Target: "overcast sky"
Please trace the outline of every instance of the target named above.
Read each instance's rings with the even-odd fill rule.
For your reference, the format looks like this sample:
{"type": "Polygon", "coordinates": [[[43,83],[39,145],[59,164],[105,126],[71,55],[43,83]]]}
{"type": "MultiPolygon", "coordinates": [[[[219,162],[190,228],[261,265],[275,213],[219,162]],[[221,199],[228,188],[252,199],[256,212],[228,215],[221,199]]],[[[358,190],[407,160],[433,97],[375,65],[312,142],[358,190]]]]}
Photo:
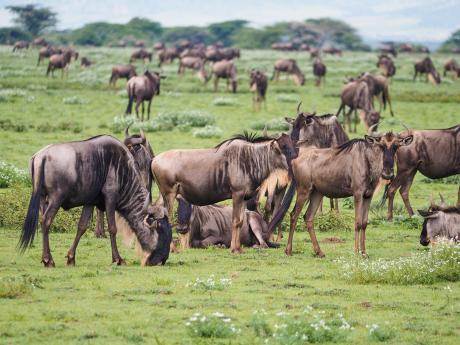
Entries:
{"type": "Polygon", "coordinates": [[[281,21],[299,21],[309,18],[330,17],[344,20],[356,28],[366,40],[380,40],[387,39],[417,41],[443,41],[455,30],[460,28],[460,0],[350,0],[346,1],[336,0],[228,0],[79,0],[0,0],[0,27],[12,25],[12,16],[4,7],[8,5],[21,5],[29,3],[38,3],[52,8],[58,15],[58,29],[78,28],[87,23],[97,21],[106,21],[116,23],[124,23],[133,17],[143,17],[159,22],[164,26],[205,25],[215,22],[236,19],[247,19],[251,26],[259,27],[281,21]]]}

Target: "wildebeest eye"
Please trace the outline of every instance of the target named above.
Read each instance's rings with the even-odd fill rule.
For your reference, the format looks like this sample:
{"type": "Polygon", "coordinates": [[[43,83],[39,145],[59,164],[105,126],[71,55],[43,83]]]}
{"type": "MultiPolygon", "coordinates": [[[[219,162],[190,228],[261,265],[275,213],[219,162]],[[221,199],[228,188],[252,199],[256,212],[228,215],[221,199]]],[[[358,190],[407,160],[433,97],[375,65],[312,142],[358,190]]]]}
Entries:
{"type": "Polygon", "coordinates": [[[146,218],[146,223],[150,226],[152,226],[155,221],[155,219],[153,215],[148,215],[146,218]]]}

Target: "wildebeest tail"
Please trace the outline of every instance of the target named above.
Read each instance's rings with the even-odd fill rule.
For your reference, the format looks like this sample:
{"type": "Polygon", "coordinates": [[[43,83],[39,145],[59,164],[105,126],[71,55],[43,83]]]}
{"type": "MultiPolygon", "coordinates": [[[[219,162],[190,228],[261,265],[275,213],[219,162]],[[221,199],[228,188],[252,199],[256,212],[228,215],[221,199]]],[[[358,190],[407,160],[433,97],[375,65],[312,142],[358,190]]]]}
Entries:
{"type": "Polygon", "coordinates": [[[29,204],[27,214],[23,226],[20,239],[18,245],[21,252],[24,252],[33,242],[35,235],[36,229],[38,224],[39,216],[40,201],[42,189],[44,181],[44,172],[45,162],[44,158],[39,164],[41,164],[38,168],[38,174],[35,174],[35,157],[33,157],[31,163],[31,170],[33,189],[29,204]]]}
{"type": "Polygon", "coordinates": [[[281,206],[270,222],[268,231],[272,234],[273,231],[283,219],[289,208],[295,193],[296,189],[296,184],[294,180],[293,179],[283,199],[281,206]]]}
{"type": "Polygon", "coordinates": [[[388,197],[388,190],[391,183],[389,183],[385,185],[384,192],[382,196],[381,200],[379,204],[379,207],[383,207],[385,204],[386,200],[388,197]]]}
{"type": "Polygon", "coordinates": [[[126,114],[131,114],[132,112],[132,107],[134,99],[134,85],[132,90],[131,87],[128,87],[128,94],[129,100],[128,105],[126,110],[126,114]]]}

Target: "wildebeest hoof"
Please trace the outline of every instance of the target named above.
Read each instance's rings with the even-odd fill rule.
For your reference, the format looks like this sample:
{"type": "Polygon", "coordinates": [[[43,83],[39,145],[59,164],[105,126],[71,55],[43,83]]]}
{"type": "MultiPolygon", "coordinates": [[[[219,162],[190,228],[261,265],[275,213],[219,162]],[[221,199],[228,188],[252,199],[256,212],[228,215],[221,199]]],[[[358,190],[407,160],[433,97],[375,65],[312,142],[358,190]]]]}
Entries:
{"type": "Polygon", "coordinates": [[[286,249],[285,252],[286,255],[288,256],[292,256],[292,250],[290,249],[286,249]]]}
{"type": "Polygon", "coordinates": [[[231,250],[232,254],[239,254],[243,253],[242,249],[240,248],[235,248],[231,250]]]}
{"type": "Polygon", "coordinates": [[[269,242],[267,243],[269,248],[279,248],[280,246],[280,244],[279,243],[269,242]]]}
{"type": "Polygon", "coordinates": [[[42,263],[44,264],[44,267],[50,268],[54,268],[55,266],[54,260],[52,258],[50,259],[42,259],[42,263]]]}
{"type": "Polygon", "coordinates": [[[324,258],[325,256],[325,254],[321,251],[316,253],[315,252],[315,256],[320,258],[324,258]]]}
{"type": "Polygon", "coordinates": [[[125,260],[121,258],[117,258],[119,259],[115,259],[111,262],[114,263],[116,263],[118,267],[119,266],[126,266],[127,264],[125,260]]]}
{"type": "Polygon", "coordinates": [[[370,258],[368,257],[370,256],[366,253],[365,252],[361,253],[361,256],[366,259],[370,258]]]}
{"type": "Polygon", "coordinates": [[[75,266],[75,257],[73,256],[74,257],[67,256],[67,264],[65,265],[70,266],[75,266]]]}

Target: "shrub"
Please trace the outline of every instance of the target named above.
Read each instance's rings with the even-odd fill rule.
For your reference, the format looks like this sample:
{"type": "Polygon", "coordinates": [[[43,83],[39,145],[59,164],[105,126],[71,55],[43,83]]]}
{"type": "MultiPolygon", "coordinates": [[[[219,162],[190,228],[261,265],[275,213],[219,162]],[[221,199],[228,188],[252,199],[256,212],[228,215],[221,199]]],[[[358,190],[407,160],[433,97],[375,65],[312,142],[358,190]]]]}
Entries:
{"type": "Polygon", "coordinates": [[[185,324],[189,332],[192,337],[211,338],[229,338],[234,336],[239,333],[240,333],[240,329],[236,328],[232,321],[229,317],[227,317],[222,313],[216,312],[208,316],[202,315],[199,313],[195,313],[185,324]]]}
{"type": "Polygon", "coordinates": [[[212,275],[206,279],[196,278],[196,280],[187,284],[186,287],[190,288],[192,292],[193,291],[205,291],[216,290],[221,291],[232,284],[232,280],[229,278],[224,278],[216,279],[215,280],[214,275],[212,275]]]}
{"type": "Polygon", "coordinates": [[[238,105],[238,101],[236,99],[228,97],[218,97],[214,99],[212,103],[216,106],[236,106],[238,105]]]}
{"type": "Polygon", "coordinates": [[[54,129],[54,127],[48,122],[43,122],[36,126],[36,130],[41,133],[48,133],[53,131],[54,129]]]}
{"type": "Polygon", "coordinates": [[[365,326],[369,329],[368,333],[369,339],[373,341],[384,342],[393,338],[395,334],[393,330],[389,328],[384,327],[380,327],[380,326],[376,324],[372,324],[372,325],[365,326]]]}
{"type": "Polygon", "coordinates": [[[134,123],[136,122],[136,117],[131,115],[127,116],[118,116],[114,117],[112,125],[112,129],[114,133],[119,133],[125,130],[125,128],[129,127],[134,123]]]}
{"type": "Polygon", "coordinates": [[[320,213],[315,216],[315,228],[322,232],[335,231],[352,231],[353,218],[351,216],[347,216],[343,214],[339,214],[334,211],[330,211],[321,215],[320,213]]]}
{"type": "Polygon", "coordinates": [[[88,104],[89,102],[90,101],[81,98],[77,96],[71,96],[69,97],[63,98],[63,103],[66,104],[76,105],[83,104],[88,104]]]}
{"type": "Polygon", "coordinates": [[[30,179],[28,173],[24,170],[18,168],[11,164],[1,161],[0,162],[0,188],[7,188],[12,186],[16,184],[29,185],[31,184],[30,179]]]}
{"type": "Polygon", "coordinates": [[[372,261],[354,257],[346,259],[342,259],[336,260],[342,265],[340,272],[346,280],[356,283],[363,284],[368,284],[375,283],[401,285],[424,284],[431,284],[441,281],[456,281],[460,280],[460,271],[458,267],[460,260],[460,245],[447,242],[439,242],[439,244],[430,250],[415,254],[408,257],[403,257],[392,260],[386,260],[380,259],[372,261]]]}
{"type": "Polygon", "coordinates": [[[62,122],[58,124],[57,129],[65,131],[71,131],[74,133],[80,133],[83,129],[83,127],[81,123],[73,122],[62,122]]]}
{"type": "Polygon", "coordinates": [[[222,130],[218,127],[209,125],[207,125],[203,128],[197,129],[193,131],[193,136],[199,138],[220,138],[223,134],[222,130]]]}
{"type": "Polygon", "coordinates": [[[15,98],[21,97],[25,97],[27,96],[27,92],[25,90],[19,89],[2,89],[4,90],[0,90],[0,102],[12,102],[16,99],[15,98]]]}
{"type": "Polygon", "coordinates": [[[270,120],[267,122],[263,120],[261,120],[251,123],[250,127],[251,129],[260,130],[264,130],[265,128],[268,130],[276,130],[285,131],[289,130],[289,127],[287,123],[284,119],[280,118],[278,119],[274,119],[270,120]]]}
{"type": "Polygon", "coordinates": [[[11,298],[9,299],[20,297],[27,295],[31,292],[33,288],[41,287],[41,283],[39,279],[30,277],[26,275],[25,276],[13,277],[4,277],[0,278],[0,298],[11,298]]]}

